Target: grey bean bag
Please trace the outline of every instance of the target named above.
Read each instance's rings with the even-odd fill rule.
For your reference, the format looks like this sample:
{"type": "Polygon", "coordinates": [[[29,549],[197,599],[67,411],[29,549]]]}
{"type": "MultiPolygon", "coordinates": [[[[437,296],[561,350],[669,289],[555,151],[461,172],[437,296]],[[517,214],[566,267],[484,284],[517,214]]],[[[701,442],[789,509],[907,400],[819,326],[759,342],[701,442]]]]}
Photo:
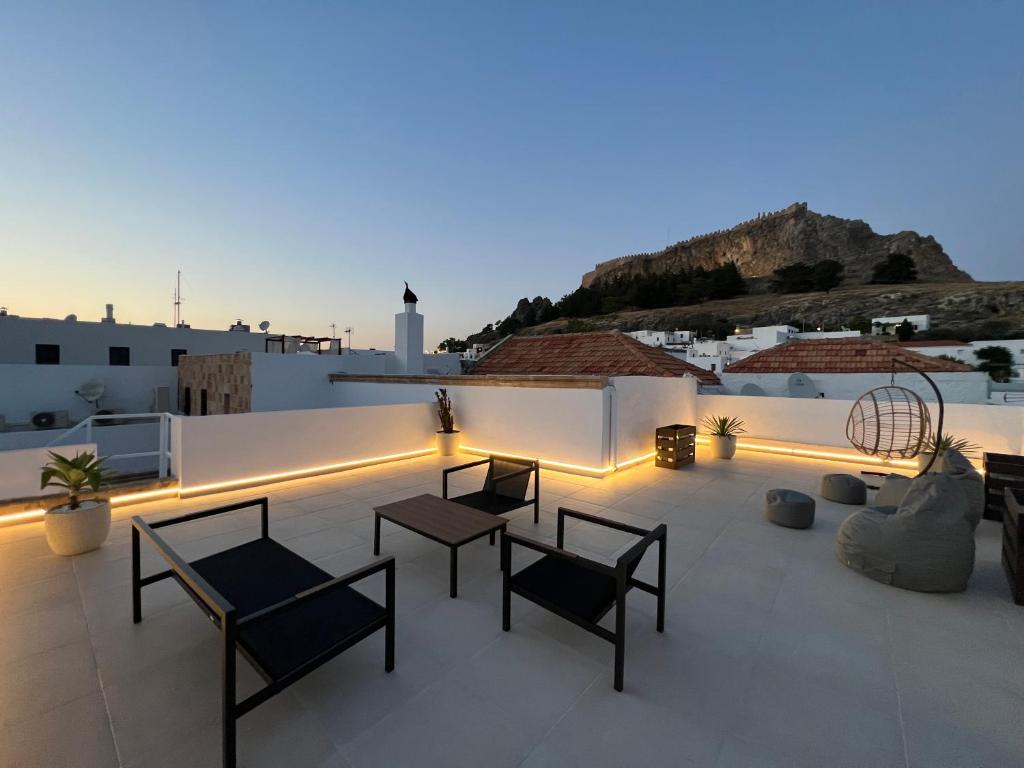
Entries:
{"type": "Polygon", "coordinates": [[[767,492],[765,506],[765,516],[767,520],[781,526],[801,529],[810,527],[814,523],[815,511],[815,502],[810,496],[794,490],[784,489],[772,489],[767,492]]]}
{"type": "Polygon", "coordinates": [[[974,531],[982,520],[985,504],[984,479],[967,458],[957,451],[948,449],[943,455],[943,461],[942,474],[950,476],[958,483],[964,492],[968,503],[967,519],[974,531]]]}
{"type": "Polygon", "coordinates": [[[883,481],[875,496],[874,503],[874,507],[897,507],[905,496],[912,482],[913,478],[902,475],[890,474],[883,481]]]}
{"type": "Polygon", "coordinates": [[[866,483],[861,479],[848,474],[828,474],[822,477],[821,490],[821,495],[826,499],[846,504],[862,504],[866,503],[867,494],[866,483]]]}
{"type": "Polygon", "coordinates": [[[843,522],[837,535],[836,554],[842,563],[877,581],[906,589],[924,592],[951,592],[964,590],[973,570],[975,551],[973,528],[968,519],[968,502],[961,483],[946,474],[931,474],[914,480],[894,515],[869,510],[854,513],[843,522]]]}

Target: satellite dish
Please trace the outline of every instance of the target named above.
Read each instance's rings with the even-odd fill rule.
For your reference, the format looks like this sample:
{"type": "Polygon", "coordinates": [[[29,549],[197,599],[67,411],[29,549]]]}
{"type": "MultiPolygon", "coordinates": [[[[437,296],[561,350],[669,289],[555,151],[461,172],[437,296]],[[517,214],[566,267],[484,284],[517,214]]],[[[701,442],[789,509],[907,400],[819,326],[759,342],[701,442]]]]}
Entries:
{"type": "Polygon", "coordinates": [[[101,380],[90,380],[81,385],[75,392],[84,400],[90,404],[95,406],[105,392],[105,383],[101,380]]]}
{"type": "Polygon", "coordinates": [[[764,390],[759,385],[752,383],[745,383],[740,390],[740,395],[745,396],[765,396],[766,394],[764,390]]]}
{"type": "Polygon", "coordinates": [[[789,376],[787,382],[788,393],[790,397],[803,398],[816,398],[820,396],[816,386],[810,378],[804,374],[800,373],[794,373],[789,376]]]}
{"type": "Polygon", "coordinates": [[[75,314],[69,314],[63,319],[67,322],[74,322],[78,320],[77,315],[75,314]]]}
{"type": "Polygon", "coordinates": [[[270,325],[270,322],[266,320],[259,322],[259,329],[265,332],[269,329],[270,325]]]}

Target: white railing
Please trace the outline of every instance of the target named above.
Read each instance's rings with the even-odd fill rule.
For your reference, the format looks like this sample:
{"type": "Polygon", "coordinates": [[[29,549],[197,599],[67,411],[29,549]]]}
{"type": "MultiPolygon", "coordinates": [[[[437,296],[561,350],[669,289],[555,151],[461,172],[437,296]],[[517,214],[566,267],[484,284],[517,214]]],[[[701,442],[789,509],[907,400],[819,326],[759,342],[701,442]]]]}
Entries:
{"type": "Polygon", "coordinates": [[[151,421],[159,418],[158,449],[151,451],[112,454],[102,457],[109,461],[151,457],[157,457],[159,478],[164,478],[168,476],[173,454],[173,447],[170,440],[170,422],[173,415],[164,411],[163,413],[109,414],[99,414],[90,416],[47,443],[47,447],[55,446],[78,432],[84,432],[85,442],[93,443],[93,428],[98,422],[109,421],[151,421]]]}

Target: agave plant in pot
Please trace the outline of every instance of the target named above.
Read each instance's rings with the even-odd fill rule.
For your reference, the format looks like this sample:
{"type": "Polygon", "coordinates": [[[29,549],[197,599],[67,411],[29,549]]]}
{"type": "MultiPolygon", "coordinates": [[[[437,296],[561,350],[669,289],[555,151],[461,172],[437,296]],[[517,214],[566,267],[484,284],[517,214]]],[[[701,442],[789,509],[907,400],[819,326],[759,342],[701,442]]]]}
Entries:
{"type": "Polygon", "coordinates": [[[438,415],[441,427],[437,434],[437,446],[439,454],[443,456],[455,455],[459,448],[459,431],[454,428],[454,413],[452,403],[445,388],[440,388],[435,393],[438,405],[438,415]]]}
{"type": "Polygon", "coordinates": [[[948,433],[929,436],[917,457],[918,471],[923,472],[935,454],[935,460],[928,472],[933,473],[942,472],[944,455],[949,450],[954,450],[968,458],[976,456],[981,447],[967,440],[948,433]]]}
{"type": "Polygon", "coordinates": [[[45,512],[44,521],[47,541],[52,551],[59,555],[69,556],[84,553],[102,546],[108,536],[111,522],[110,503],[105,499],[81,500],[80,496],[86,489],[99,493],[109,482],[113,474],[104,468],[104,459],[98,458],[91,452],[78,453],[71,459],[51,451],[50,460],[42,469],[41,488],[58,487],[67,490],[67,502],[45,512]]]}
{"type": "Polygon", "coordinates": [[[712,415],[704,418],[702,423],[710,436],[710,443],[712,454],[715,458],[724,459],[731,459],[736,451],[738,435],[746,432],[743,421],[737,417],[719,416],[712,415]]]}

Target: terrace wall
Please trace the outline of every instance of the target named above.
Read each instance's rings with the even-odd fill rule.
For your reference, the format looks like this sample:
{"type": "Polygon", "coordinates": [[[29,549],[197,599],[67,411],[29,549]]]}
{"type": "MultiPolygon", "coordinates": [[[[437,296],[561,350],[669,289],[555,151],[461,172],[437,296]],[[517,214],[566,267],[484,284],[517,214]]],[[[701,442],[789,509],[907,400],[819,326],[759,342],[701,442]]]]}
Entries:
{"type": "MultiPolygon", "coordinates": [[[[40,492],[40,480],[41,468],[49,460],[47,448],[31,448],[27,449],[0,451],[0,500],[5,500],[38,496],[40,492]]],[[[84,451],[96,452],[96,443],[78,443],[57,448],[62,454],[73,455],[84,451]]]]}

